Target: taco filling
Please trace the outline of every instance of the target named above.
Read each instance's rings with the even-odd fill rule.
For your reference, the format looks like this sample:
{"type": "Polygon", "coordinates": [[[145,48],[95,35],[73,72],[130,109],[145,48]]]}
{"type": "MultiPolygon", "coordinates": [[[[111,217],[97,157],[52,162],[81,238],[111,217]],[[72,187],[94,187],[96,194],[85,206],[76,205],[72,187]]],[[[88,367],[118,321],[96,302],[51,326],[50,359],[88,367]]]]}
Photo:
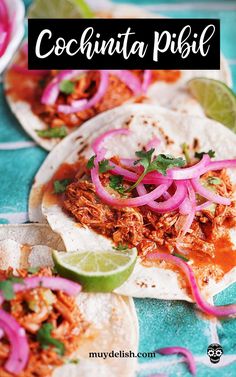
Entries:
{"type": "Polygon", "coordinates": [[[14,101],[22,101],[30,104],[32,112],[40,118],[47,128],[44,130],[36,130],[38,135],[43,138],[62,138],[72,129],[78,127],[87,120],[100,113],[118,106],[130,100],[141,101],[150,85],[155,82],[160,81],[164,81],[170,83],[176,82],[180,77],[180,71],[161,70],[157,71],[116,71],[101,71],[79,70],[55,71],[28,71],[26,67],[27,65],[27,46],[24,45],[15,64],[11,68],[7,74],[8,85],[7,94],[12,97],[14,101]]]}
{"type": "MultiPolygon", "coordinates": [[[[108,138],[120,134],[126,134],[128,138],[130,133],[127,129],[115,129],[107,132],[97,138],[93,144],[94,155],[88,160],[81,156],[75,164],[62,164],[50,182],[45,188],[44,202],[46,206],[57,204],[79,224],[89,228],[111,240],[117,249],[123,250],[128,248],[136,247],[143,265],[147,267],[154,265],[176,269],[171,263],[149,259],[149,255],[158,252],[163,252],[180,258],[191,265],[200,287],[208,284],[210,278],[219,280],[236,265],[235,246],[231,238],[231,232],[235,225],[236,208],[234,198],[235,189],[226,168],[235,168],[236,160],[213,161],[214,151],[205,152],[197,152],[193,155],[185,150],[185,158],[156,153],[159,141],[155,138],[149,142],[146,148],[136,152],[136,157],[127,159],[117,155],[110,158],[105,157],[106,151],[103,147],[103,142],[108,138]]],[[[182,280],[181,284],[186,288],[186,284],[182,280]]]]}
{"type": "Polygon", "coordinates": [[[13,275],[13,271],[10,267],[7,271],[0,270],[0,328],[1,332],[0,343],[0,375],[3,377],[9,377],[15,375],[23,377],[50,376],[56,368],[66,363],[74,363],[79,361],[72,356],[78,349],[82,337],[89,325],[84,319],[76,302],[76,295],[80,292],[81,286],[66,279],[55,276],[50,268],[33,269],[29,271],[25,270],[18,270],[17,275],[13,275]]]}

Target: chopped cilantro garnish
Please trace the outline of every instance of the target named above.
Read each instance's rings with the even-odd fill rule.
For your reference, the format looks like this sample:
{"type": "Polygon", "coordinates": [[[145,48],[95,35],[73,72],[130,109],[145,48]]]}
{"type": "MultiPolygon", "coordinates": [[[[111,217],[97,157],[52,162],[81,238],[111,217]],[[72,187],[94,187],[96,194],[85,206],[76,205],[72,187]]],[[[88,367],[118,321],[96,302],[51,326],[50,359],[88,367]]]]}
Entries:
{"type": "Polygon", "coordinates": [[[112,167],[109,163],[110,161],[106,159],[102,159],[104,160],[100,161],[98,165],[99,165],[99,173],[106,173],[106,172],[111,170],[115,167],[113,165],[112,167]]]}
{"type": "Polygon", "coordinates": [[[73,364],[79,364],[80,360],[78,359],[70,359],[68,362],[68,363],[73,364]]]}
{"type": "Polygon", "coordinates": [[[187,143],[183,143],[182,146],[182,150],[185,157],[187,163],[189,163],[191,161],[189,153],[189,145],[187,143]]]}
{"type": "Polygon", "coordinates": [[[152,156],[155,150],[154,148],[153,148],[148,151],[140,151],[136,152],[136,156],[140,158],[139,160],[135,161],[135,165],[139,164],[143,166],[144,167],[144,171],[143,172],[138,179],[127,191],[131,191],[140,183],[147,173],[154,171],[158,171],[159,172],[163,175],[167,175],[167,170],[174,167],[181,167],[185,165],[186,161],[182,158],[175,158],[169,155],[161,154],[159,154],[156,158],[152,160],[152,156]]]}
{"type": "Polygon", "coordinates": [[[67,136],[67,130],[65,126],[60,126],[62,127],[57,127],[51,128],[44,130],[35,130],[37,133],[39,137],[46,138],[65,138],[63,137],[67,136]]]}
{"type": "Polygon", "coordinates": [[[68,95],[73,93],[75,89],[75,83],[69,80],[64,80],[60,83],[59,87],[61,92],[68,95]]]}
{"type": "Polygon", "coordinates": [[[14,298],[14,291],[13,287],[14,283],[23,284],[24,284],[24,280],[21,278],[12,276],[7,279],[3,281],[0,281],[0,292],[1,290],[3,295],[6,300],[10,300],[14,298]]]}
{"type": "Polygon", "coordinates": [[[124,195],[125,189],[123,185],[123,176],[119,175],[115,175],[117,176],[110,176],[109,178],[110,182],[109,186],[114,190],[118,192],[119,194],[124,195]]]}
{"type": "Polygon", "coordinates": [[[66,189],[67,185],[72,181],[69,179],[63,179],[61,180],[55,180],[53,184],[54,186],[54,193],[59,194],[64,193],[66,189]]]}
{"type": "Polygon", "coordinates": [[[218,185],[222,183],[222,180],[220,178],[216,177],[209,177],[207,180],[208,183],[212,185],[218,185]]]}
{"type": "Polygon", "coordinates": [[[112,248],[115,250],[120,251],[124,251],[130,248],[128,246],[127,244],[117,243],[119,244],[115,247],[112,248]]]}
{"type": "Polygon", "coordinates": [[[209,157],[214,158],[215,156],[215,151],[211,150],[207,151],[209,152],[195,152],[195,153],[194,157],[199,159],[203,159],[201,158],[206,154],[210,155],[209,156],[209,157]]]}
{"type": "Polygon", "coordinates": [[[96,157],[96,155],[93,155],[88,161],[86,167],[90,170],[95,167],[94,161],[96,157]]]}
{"type": "Polygon", "coordinates": [[[173,253],[172,255],[177,257],[187,262],[190,260],[181,254],[177,253],[173,253]]]}
{"type": "Polygon", "coordinates": [[[65,352],[65,348],[64,344],[60,341],[52,337],[51,333],[53,329],[53,325],[50,323],[44,323],[38,331],[36,337],[38,342],[39,342],[42,349],[47,349],[50,345],[54,346],[56,351],[59,355],[63,356],[65,352]]]}

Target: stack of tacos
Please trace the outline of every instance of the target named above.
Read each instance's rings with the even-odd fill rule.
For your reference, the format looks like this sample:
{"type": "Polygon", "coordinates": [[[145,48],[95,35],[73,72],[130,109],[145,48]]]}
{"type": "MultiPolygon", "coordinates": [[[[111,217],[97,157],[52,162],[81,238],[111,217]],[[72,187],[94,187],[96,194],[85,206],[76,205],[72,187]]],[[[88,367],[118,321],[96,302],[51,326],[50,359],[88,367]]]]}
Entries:
{"type": "MultiPolygon", "coordinates": [[[[138,352],[138,324],[132,297],[147,297],[159,299],[184,300],[196,303],[203,312],[218,317],[236,315],[236,305],[215,307],[208,302],[214,295],[236,281],[235,196],[236,173],[235,134],[221,124],[207,118],[200,106],[187,90],[187,82],[194,77],[210,77],[232,85],[229,70],[223,57],[220,71],[69,71],[27,72],[27,53],[25,43],[5,75],[6,97],[12,110],[24,128],[39,145],[51,151],[36,175],[29,200],[30,225],[0,226],[0,310],[3,315],[0,321],[0,375],[8,377],[15,375],[22,377],[41,376],[88,376],[92,373],[101,376],[135,376],[136,358],[90,359],[89,352],[129,351],[138,352]],[[129,257],[132,261],[122,279],[117,275],[111,288],[106,279],[116,262],[129,257]],[[99,256],[104,259],[107,255],[114,255],[113,259],[103,261],[104,270],[97,272],[99,256]],[[84,275],[78,273],[77,262],[83,255],[84,275]],[[17,358],[17,349],[21,344],[24,350],[22,358],[17,358]],[[96,278],[90,285],[84,282],[92,275],[96,278]]],[[[99,17],[151,16],[123,7],[114,7],[105,13],[97,13],[99,17]]]]}

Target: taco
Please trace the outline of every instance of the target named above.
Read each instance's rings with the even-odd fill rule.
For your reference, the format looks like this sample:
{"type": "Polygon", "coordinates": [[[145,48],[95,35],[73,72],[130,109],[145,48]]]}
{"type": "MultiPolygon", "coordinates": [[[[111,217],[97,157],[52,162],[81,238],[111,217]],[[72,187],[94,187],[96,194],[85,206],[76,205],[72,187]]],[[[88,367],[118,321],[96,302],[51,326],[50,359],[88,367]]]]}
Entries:
{"type": "MultiPolygon", "coordinates": [[[[208,77],[222,81],[230,86],[232,84],[229,68],[224,58],[221,59],[221,71],[180,71],[176,70],[132,71],[125,70],[107,71],[76,70],[56,71],[27,71],[27,49],[24,45],[15,58],[14,62],[9,68],[5,76],[5,83],[6,97],[12,110],[27,133],[40,145],[49,151],[65,136],[79,127],[86,121],[98,114],[128,102],[146,102],[155,103],[176,110],[204,115],[199,103],[188,93],[186,85],[187,81],[195,77],[208,77]]],[[[100,17],[129,17],[132,13],[134,17],[150,17],[151,15],[132,7],[128,9],[124,6],[112,6],[108,12],[96,14],[100,17]]]]}
{"type": "Polygon", "coordinates": [[[52,263],[51,254],[53,242],[57,243],[56,237],[47,225],[36,225],[30,224],[22,227],[3,225],[0,230],[0,328],[1,332],[0,343],[0,375],[6,377],[14,376],[27,377],[90,376],[95,373],[103,377],[124,375],[128,377],[134,376],[136,363],[135,358],[95,358],[96,353],[105,352],[128,351],[137,352],[138,336],[138,326],[134,306],[132,300],[113,294],[88,294],[81,292],[81,286],[69,280],[61,278],[55,272],[52,263]],[[42,243],[37,245],[33,240],[36,233],[35,241],[42,243]],[[21,243],[16,243],[18,238],[21,243]],[[44,235],[41,239],[39,234],[44,235]],[[21,231],[25,232],[23,237],[21,231]],[[21,253],[15,252],[19,249],[21,253]]]}
{"type": "Polygon", "coordinates": [[[49,155],[36,176],[29,203],[31,221],[42,221],[44,216],[53,230],[61,235],[68,252],[91,250],[99,252],[105,249],[135,247],[138,251],[138,259],[131,277],[115,291],[129,296],[196,301],[188,281],[190,268],[203,295],[208,298],[225,288],[236,280],[235,237],[235,170],[235,146],[236,136],[222,125],[206,118],[194,117],[176,113],[157,106],[140,105],[123,106],[100,115],[84,124],[81,128],[61,142],[49,155]],[[186,278],[176,265],[184,262],[186,278]],[[54,193],[58,182],[62,185],[60,193],[54,193]],[[155,260],[155,254],[161,256],[161,260],[155,260]]]}

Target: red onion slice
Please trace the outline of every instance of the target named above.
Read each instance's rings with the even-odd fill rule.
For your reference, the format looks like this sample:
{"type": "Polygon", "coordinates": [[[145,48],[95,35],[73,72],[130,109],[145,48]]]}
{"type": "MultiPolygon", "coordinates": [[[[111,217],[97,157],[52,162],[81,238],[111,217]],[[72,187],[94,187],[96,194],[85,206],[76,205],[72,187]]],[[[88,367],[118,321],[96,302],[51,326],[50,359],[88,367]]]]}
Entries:
{"type": "Polygon", "coordinates": [[[213,192],[203,187],[200,182],[199,179],[196,178],[191,180],[192,185],[194,189],[198,194],[212,202],[219,204],[228,205],[232,204],[231,203],[231,200],[213,192]]]}
{"type": "Polygon", "coordinates": [[[11,347],[8,359],[4,365],[4,369],[8,372],[17,375],[21,373],[24,369],[28,361],[29,355],[29,347],[25,332],[25,331],[11,315],[4,311],[5,310],[0,309],[0,327],[6,335],[10,343],[11,347]]]}
{"type": "Polygon", "coordinates": [[[236,305],[234,304],[223,306],[215,306],[210,304],[202,297],[200,292],[193,272],[189,265],[181,259],[172,255],[163,253],[156,252],[148,255],[147,254],[147,258],[151,260],[160,259],[165,261],[170,262],[180,267],[185,274],[190,284],[191,289],[193,297],[196,302],[197,306],[204,312],[208,314],[216,317],[235,316],[236,314],[236,305]]]}
{"type": "MultiPolygon", "coordinates": [[[[179,208],[180,205],[184,200],[186,196],[186,187],[185,182],[175,182],[176,190],[173,196],[169,199],[163,202],[158,202],[152,201],[147,204],[149,208],[151,208],[154,212],[161,213],[170,212],[175,210],[179,208]]],[[[146,189],[143,184],[140,184],[137,188],[139,195],[145,195],[146,189]]],[[[167,191],[170,186],[169,186],[166,191],[167,191]]]]}
{"type": "Polygon", "coordinates": [[[150,70],[144,70],[143,77],[142,88],[142,92],[145,93],[146,93],[147,90],[151,83],[152,79],[152,71],[150,70]]]}
{"type": "Polygon", "coordinates": [[[161,354],[162,355],[167,355],[180,354],[184,355],[185,358],[189,368],[189,372],[190,371],[192,375],[196,375],[196,363],[192,354],[188,349],[184,347],[174,346],[172,347],[167,347],[158,349],[154,352],[161,354]]]}
{"type": "Polygon", "coordinates": [[[110,70],[109,72],[113,75],[118,77],[121,81],[125,83],[128,88],[135,94],[133,95],[137,95],[141,94],[142,90],[141,82],[140,81],[137,76],[136,76],[131,72],[127,70],[110,70]]]}
{"type": "Polygon", "coordinates": [[[98,152],[102,147],[105,141],[111,137],[118,135],[130,135],[131,131],[127,129],[123,128],[119,128],[121,129],[113,129],[106,132],[96,138],[92,144],[92,148],[95,154],[99,153],[98,152]]]}
{"type": "Polygon", "coordinates": [[[107,71],[100,71],[100,82],[97,91],[93,97],[86,101],[82,100],[73,101],[72,105],[59,105],[58,107],[58,111],[66,114],[70,114],[86,110],[94,106],[95,105],[102,99],[106,92],[108,86],[109,80],[109,75],[107,71]],[[83,103],[81,102],[84,101],[83,103]]]}

